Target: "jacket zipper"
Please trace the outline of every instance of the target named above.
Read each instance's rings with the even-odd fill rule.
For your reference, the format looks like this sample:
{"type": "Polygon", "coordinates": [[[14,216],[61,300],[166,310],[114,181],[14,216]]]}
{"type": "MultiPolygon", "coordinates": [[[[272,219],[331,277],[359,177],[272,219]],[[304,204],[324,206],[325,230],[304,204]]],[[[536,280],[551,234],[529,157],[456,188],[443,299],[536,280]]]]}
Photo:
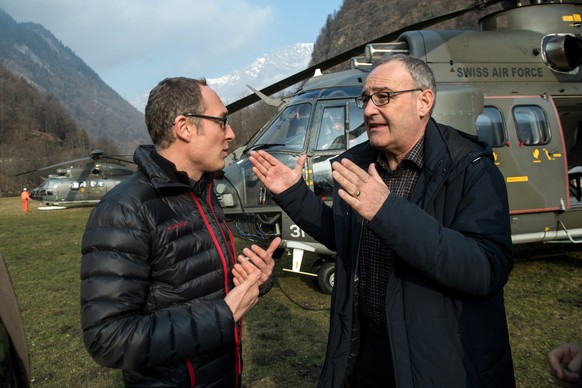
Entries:
{"type": "MultiPolygon", "coordinates": [[[[228,284],[229,269],[225,255],[212,228],[201,203],[192,191],[188,191],[188,192],[195,203],[202,217],[206,227],[220,256],[223,267],[225,292],[227,295],[229,291],[228,284]]],[[[230,229],[227,227],[228,233],[230,240],[226,239],[224,232],[217,218],[213,208],[211,198],[212,186],[210,185],[208,192],[208,204],[213,217],[227,246],[232,263],[234,264],[236,259],[236,250],[230,229]]],[[[239,386],[239,380],[242,373],[241,348],[242,319],[239,320],[240,332],[236,322],[234,326],[235,348],[235,360],[236,382],[236,386],[239,386]]],[[[193,376],[193,368],[191,371],[191,380],[193,376]]]]}
{"type": "MultiPolygon", "coordinates": [[[[230,254],[232,265],[236,264],[236,249],[233,236],[225,220],[223,223],[224,227],[228,236],[228,239],[225,233],[223,227],[219,221],[213,206],[211,197],[212,189],[212,181],[209,186],[207,202],[208,202],[211,212],[226,244],[230,254]]],[[[234,328],[234,333],[236,345],[236,357],[237,387],[239,384],[238,377],[242,375],[242,356],[241,352],[242,332],[243,319],[242,317],[234,328]]]]}

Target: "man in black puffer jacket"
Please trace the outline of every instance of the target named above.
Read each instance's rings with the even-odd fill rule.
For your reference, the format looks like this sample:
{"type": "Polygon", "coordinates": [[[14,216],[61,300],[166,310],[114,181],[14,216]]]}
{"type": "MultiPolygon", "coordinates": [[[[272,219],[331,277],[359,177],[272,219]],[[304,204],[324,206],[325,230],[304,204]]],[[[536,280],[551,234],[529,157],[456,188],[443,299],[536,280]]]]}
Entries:
{"type": "Polygon", "coordinates": [[[515,387],[511,352],[502,291],[513,266],[509,210],[505,183],[491,156],[491,150],[472,137],[431,120],[431,112],[436,92],[435,78],[426,62],[404,55],[394,55],[375,64],[366,80],[358,106],[362,108],[369,141],[352,148],[332,162],[334,185],[333,207],[326,206],[301,179],[304,155],[292,170],[264,151],[252,152],[253,170],[296,224],[328,248],[337,252],[327,353],[318,387],[342,387],[349,383],[359,387],[438,388],[493,387],[515,387]]]}
{"type": "Polygon", "coordinates": [[[243,316],[272,285],[273,252],[281,241],[275,238],[267,250],[254,246],[245,249],[238,264],[234,241],[212,188],[213,174],[223,169],[229,146],[235,135],[227,120],[227,110],[217,94],[202,80],[171,78],[161,82],[151,91],[146,108],[146,121],[154,146],[138,146],[133,157],[139,170],[105,196],[89,217],[82,245],[81,286],[81,320],[86,348],[95,361],[107,367],[122,368],[126,387],[239,387],[242,369],[240,323],[243,316]]]}

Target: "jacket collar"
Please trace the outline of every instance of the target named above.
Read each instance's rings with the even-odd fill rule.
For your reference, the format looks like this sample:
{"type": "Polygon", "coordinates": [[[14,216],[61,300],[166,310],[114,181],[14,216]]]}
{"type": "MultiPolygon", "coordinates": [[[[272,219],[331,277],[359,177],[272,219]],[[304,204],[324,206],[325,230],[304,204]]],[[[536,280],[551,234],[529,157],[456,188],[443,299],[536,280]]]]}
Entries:
{"type": "Polygon", "coordinates": [[[472,163],[483,157],[493,158],[491,147],[486,144],[479,141],[476,137],[446,125],[439,124],[431,118],[427,126],[426,133],[427,144],[426,142],[425,154],[428,166],[433,171],[438,168],[447,168],[449,180],[453,178],[459,173],[465,170],[468,164],[472,163]]]}
{"type": "Polygon", "coordinates": [[[187,188],[191,189],[198,194],[203,192],[207,189],[213,178],[211,174],[205,174],[197,181],[190,179],[186,173],[182,171],[178,171],[173,163],[157,153],[154,145],[141,145],[136,148],[133,158],[138,167],[139,171],[147,177],[156,189],[183,188],[187,188]]]}
{"type": "MultiPolygon", "coordinates": [[[[476,137],[459,131],[451,127],[440,124],[431,119],[427,125],[425,136],[424,164],[423,169],[426,169],[428,174],[432,174],[435,170],[445,168],[455,177],[457,171],[463,171],[468,163],[470,163],[482,157],[488,157],[492,158],[492,149],[487,145],[478,141],[476,137]]],[[[366,169],[369,164],[377,161],[380,151],[372,147],[368,141],[350,149],[333,159],[332,162],[347,157],[363,169],[366,169]]]]}

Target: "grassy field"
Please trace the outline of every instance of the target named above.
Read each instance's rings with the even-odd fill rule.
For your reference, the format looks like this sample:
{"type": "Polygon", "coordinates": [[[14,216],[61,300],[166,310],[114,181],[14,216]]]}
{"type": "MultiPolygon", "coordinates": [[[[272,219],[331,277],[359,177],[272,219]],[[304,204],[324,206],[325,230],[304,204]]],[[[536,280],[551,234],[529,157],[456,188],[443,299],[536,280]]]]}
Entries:
{"type": "MultiPolygon", "coordinates": [[[[18,198],[0,198],[0,249],[12,278],[24,321],[31,361],[33,386],[54,387],[122,387],[121,372],[97,366],[90,358],[83,347],[79,319],[79,284],[80,242],[90,208],[79,208],[60,211],[39,211],[34,201],[29,214],[23,214],[18,198]]],[[[545,358],[551,348],[563,342],[582,340],[582,252],[577,246],[568,244],[534,244],[516,247],[516,264],[506,289],[506,304],[518,387],[550,387],[545,358]]],[[[283,272],[281,268],[290,266],[290,258],[285,256],[275,264],[279,284],[244,318],[244,387],[311,387],[315,386],[324,355],[330,297],[319,292],[313,279],[283,272]]],[[[245,244],[239,241],[239,249],[245,244]]]]}

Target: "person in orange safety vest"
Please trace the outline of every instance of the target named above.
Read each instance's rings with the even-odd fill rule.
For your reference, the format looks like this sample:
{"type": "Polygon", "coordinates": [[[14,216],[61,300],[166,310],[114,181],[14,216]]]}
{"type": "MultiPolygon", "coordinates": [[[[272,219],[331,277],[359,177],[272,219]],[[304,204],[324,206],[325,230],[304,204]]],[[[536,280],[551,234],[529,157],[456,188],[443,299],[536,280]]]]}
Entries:
{"type": "Polygon", "coordinates": [[[24,188],[21,194],[21,198],[22,202],[23,210],[25,213],[28,213],[28,203],[30,199],[30,195],[26,188],[24,188]]]}

